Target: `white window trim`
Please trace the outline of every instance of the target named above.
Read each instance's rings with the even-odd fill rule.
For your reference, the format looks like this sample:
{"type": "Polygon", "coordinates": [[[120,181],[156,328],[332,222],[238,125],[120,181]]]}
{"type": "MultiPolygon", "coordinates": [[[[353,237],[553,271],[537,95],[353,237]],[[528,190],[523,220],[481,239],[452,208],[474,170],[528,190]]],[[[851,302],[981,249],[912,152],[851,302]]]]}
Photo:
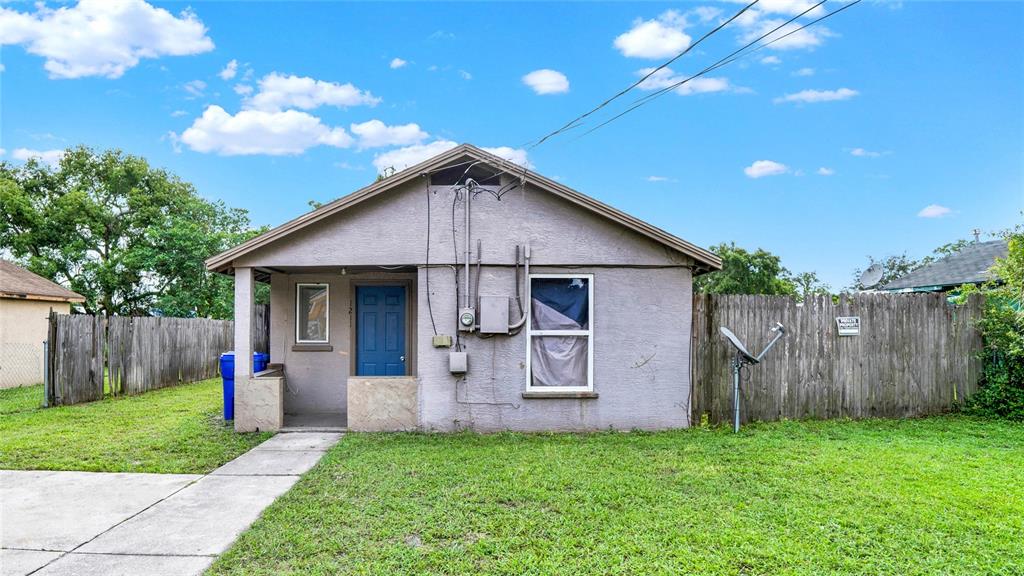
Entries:
{"type": "Polygon", "coordinates": [[[295,283],[295,340],[297,344],[325,344],[330,342],[330,288],[329,283],[322,282],[320,283],[295,283]],[[299,307],[301,290],[304,287],[323,287],[326,291],[325,330],[325,340],[303,340],[299,338],[300,328],[300,314],[301,312],[299,307]]]}
{"type": "Polygon", "coordinates": [[[592,392],[594,388],[593,376],[594,316],[594,275],[583,273],[531,273],[527,280],[527,284],[526,355],[526,392],[548,392],[553,393],[576,392],[592,392]],[[588,292],[588,330],[532,330],[532,282],[533,278],[587,278],[588,292]],[[586,336],[588,345],[587,354],[587,386],[532,386],[532,342],[534,336],[586,336]]]}

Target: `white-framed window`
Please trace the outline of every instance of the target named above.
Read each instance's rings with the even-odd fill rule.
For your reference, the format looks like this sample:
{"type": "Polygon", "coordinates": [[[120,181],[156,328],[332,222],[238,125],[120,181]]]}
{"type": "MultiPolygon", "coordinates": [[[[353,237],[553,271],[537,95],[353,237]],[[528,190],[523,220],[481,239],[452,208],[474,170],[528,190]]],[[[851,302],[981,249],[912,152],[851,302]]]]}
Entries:
{"type": "Polygon", "coordinates": [[[528,282],[527,361],[527,391],[572,392],[593,391],[593,274],[531,274],[528,282]]]}
{"type": "Polygon", "coordinates": [[[329,287],[327,283],[296,283],[296,343],[327,343],[329,339],[329,287]]]}

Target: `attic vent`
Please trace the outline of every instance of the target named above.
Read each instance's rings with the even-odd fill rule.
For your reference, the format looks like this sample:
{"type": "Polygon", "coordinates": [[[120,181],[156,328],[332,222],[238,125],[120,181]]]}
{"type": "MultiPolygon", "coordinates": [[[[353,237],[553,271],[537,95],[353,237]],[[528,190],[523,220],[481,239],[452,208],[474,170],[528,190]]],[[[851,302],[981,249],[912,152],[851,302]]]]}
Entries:
{"type": "Polygon", "coordinates": [[[429,183],[433,186],[447,186],[464,184],[467,179],[472,179],[479,185],[500,186],[500,171],[486,165],[478,164],[469,167],[468,173],[466,165],[459,165],[448,168],[442,169],[431,174],[429,183]]]}

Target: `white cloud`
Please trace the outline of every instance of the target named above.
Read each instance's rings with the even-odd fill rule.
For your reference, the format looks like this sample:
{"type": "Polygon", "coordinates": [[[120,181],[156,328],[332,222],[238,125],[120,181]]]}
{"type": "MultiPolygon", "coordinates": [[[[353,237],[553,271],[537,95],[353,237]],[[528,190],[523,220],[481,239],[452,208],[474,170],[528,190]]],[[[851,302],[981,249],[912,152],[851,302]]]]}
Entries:
{"type": "Polygon", "coordinates": [[[631,29],[615,38],[614,45],[624,56],[642,58],[663,58],[673,56],[684,50],[690,45],[691,37],[684,32],[686,21],[685,17],[675,10],[668,10],[652,20],[635,20],[631,29]]]}
{"type": "Polygon", "coordinates": [[[562,73],[558,71],[549,69],[541,69],[530,72],[522,77],[523,83],[531,88],[538,95],[565,93],[569,91],[569,82],[566,76],[562,73]]]}
{"type": "Polygon", "coordinates": [[[259,82],[259,91],[244,103],[246,108],[267,111],[276,111],[286,108],[312,109],[322,106],[334,106],[342,108],[361,105],[374,106],[380,102],[379,98],[373,96],[370,92],[361,90],[350,83],[342,84],[291,75],[285,76],[275,72],[265,76],[259,82]]]}
{"type": "Polygon", "coordinates": [[[189,114],[184,110],[174,110],[170,115],[175,118],[182,117],[183,117],[189,114]]]}
{"type": "Polygon", "coordinates": [[[757,160],[750,166],[743,169],[744,173],[749,177],[755,179],[768,176],[779,175],[789,172],[791,170],[786,165],[770,160],[757,160]]]}
{"type": "MultiPolygon", "coordinates": [[[[457,146],[456,142],[448,140],[437,140],[424,144],[418,144],[392,150],[374,156],[373,164],[379,173],[386,169],[391,168],[402,170],[431,158],[457,146]]],[[[525,150],[505,146],[501,147],[482,148],[488,152],[522,166],[531,167],[525,150]]]]}
{"type": "Polygon", "coordinates": [[[34,13],[22,12],[0,6],[0,45],[22,45],[27,52],[45,58],[44,67],[52,78],[76,78],[90,76],[117,78],[138,64],[140,59],[200,54],[212,50],[215,44],[207,35],[206,27],[189,8],[175,16],[163,8],[156,8],[141,0],[80,0],[75,6],[52,9],[39,2],[34,13]]]}
{"type": "Polygon", "coordinates": [[[847,100],[858,95],[858,91],[847,88],[841,88],[836,90],[816,90],[810,89],[791,94],[780,97],[774,99],[774,104],[794,102],[801,103],[815,103],[847,100]]]}
{"type": "Polygon", "coordinates": [[[818,175],[825,176],[831,176],[835,174],[835,170],[831,168],[825,167],[819,167],[816,172],[818,175]]]}
{"type": "Polygon", "coordinates": [[[782,63],[781,59],[774,55],[770,55],[760,59],[760,63],[767,65],[778,65],[782,63]]]}
{"type": "Polygon", "coordinates": [[[917,216],[923,218],[940,218],[948,215],[952,213],[951,209],[942,205],[932,204],[927,206],[918,212],[917,216]]]}
{"type": "Polygon", "coordinates": [[[412,166],[457,146],[456,142],[448,140],[436,140],[429,143],[409,146],[392,150],[374,156],[373,164],[380,173],[388,168],[399,170],[412,166]]]}
{"type": "Polygon", "coordinates": [[[649,182],[659,183],[666,182],[677,182],[676,179],[664,176],[651,175],[645,179],[649,182]]]}
{"type": "Polygon", "coordinates": [[[460,69],[458,72],[460,76],[463,80],[471,80],[473,77],[471,73],[465,70],[460,69]]]}
{"type": "Polygon", "coordinates": [[[396,69],[404,67],[408,64],[407,61],[401,58],[396,57],[391,60],[389,67],[392,69],[396,69]]]}
{"type": "Polygon", "coordinates": [[[797,70],[793,72],[793,76],[803,77],[807,77],[815,75],[815,68],[805,67],[797,70]]]}
{"type": "MultiPolygon", "coordinates": [[[[810,27],[799,29],[806,22],[796,21],[786,24],[790,17],[795,16],[812,7],[816,2],[801,0],[759,1],[756,7],[745,12],[735,21],[742,31],[739,37],[740,43],[746,44],[767,34],[763,40],[764,43],[773,42],[768,48],[781,51],[803,49],[811,49],[821,45],[825,39],[834,35],[831,30],[820,24],[810,27]],[[776,15],[783,17],[772,17],[776,15]]],[[[824,14],[824,9],[820,6],[809,11],[805,16],[811,19],[824,14]]]]}
{"type": "Polygon", "coordinates": [[[6,70],[5,65],[1,64],[0,65],[0,72],[4,72],[6,70]]]}
{"type": "MultiPolygon", "coordinates": [[[[731,86],[727,78],[701,76],[688,81],[673,89],[677,94],[686,95],[717,92],[729,90],[731,86]]],[[[686,79],[686,76],[677,75],[669,68],[662,68],[641,83],[638,87],[642,90],[658,90],[670,87],[686,79]]],[[[637,76],[643,76],[652,72],[655,68],[644,68],[637,72],[637,76]]]]}
{"type": "Polygon", "coordinates": [[[858,147],[850,150],[850,154],[857,157],[877,157],[882,156],[880,152],[866,150],[866,149],[858,147]]]}
{"type": "Polygon", "coordinates": [[[353,139],[343,128],[324,125],[320,119],[307,113],[294,110],[280,111],[243,110],[232,116],[219,106],[211,105],[180,136],[180,140],[194,151],[224,155],[296,155],[316,146],[323,145],[341,148],[352,146],[353,139]]]}
{"type": "Polygon", "coordinates": [[[532,165],[528,160],[528,154],[526,150],[519,148],[514,148],[505,146],[499,147],[483,147],[484,150],[494,155],[524,167],[531,169],[532,165]]]}
{"type": "Polygon", "coordinates": [[[0,156],[2,156],[6,154],[6,149],[2,148],[0,148],[0,156]]]}
{"type": "Polygon", "coordinates": [[[430,135],[421,129],[418,124],[413,123],[402,125],[387,126],[382,121],[374,119],[363,123],[350,125],[350,129],[353,134],[359,137],[359,148],[362,149],[389,146],[401,146],[419,143],[430,135]]]}
{"type": "Polygon", "coordinates": [[[708,23],[717,18],[722,14],[722,10],[718,8],[706,6],[702,6],[693,9],[689,12],[696,16],[701,23],[708,23]]]}
{"type": "Polygon", "coordinates": [[[237,95],[247,96],[251,94],[254,90],[252,86],[247,84],[237,84],[233,86],[233,90],[237,95]]]}
{"type": "Polygon", "coordinates": [[[199,98],[203,96],[207,86],[206,82],[197,79],[187,82],[183,86],[184,90],[190,95],[189,99],[199,98]]]}
{"type": "Polygon", "coordinates": [[[54,167],[58,165],[64,154],[64,150],[60,149],[44,150],[36,150],[24,148],[17,148],[12,151],[11,155],[15,160],[26,161],[31,158],[35,158],[41,162],[48,164],[54,167]]]}
{"type": "Polygon", "coordinates": [[[236,59],[231,59],[226,65],[218,74],[221,79],[227,81],[232,79],[236,76],[238,68],[238,63],[236,59]]]}

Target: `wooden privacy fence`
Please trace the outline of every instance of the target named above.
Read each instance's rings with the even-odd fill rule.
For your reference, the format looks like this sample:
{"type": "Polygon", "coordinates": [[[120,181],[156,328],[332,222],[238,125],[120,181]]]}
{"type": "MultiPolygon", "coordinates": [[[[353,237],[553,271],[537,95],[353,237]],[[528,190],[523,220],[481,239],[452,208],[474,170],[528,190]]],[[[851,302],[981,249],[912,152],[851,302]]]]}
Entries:
{"type": "Polygon", "coordinates": [[[692,364],[693,395],[691,404],[694,422],[705,416],[713,423],[731,421],[733,396],[731,362],[734,350],[719,332],[719,326],[729,327],[755,356],[774,335],[768,330],[778,321],[786,327],[787,334],[758,365],[743,370],[741,390],[741,417],[742,421],[816,418],[911,417],[945,412],[976,390],[981,369],[979,354],[983,345],[975,323],[982,317],[982,297],[974,294],[960,307],[949,304],[944,294],[897,294],[867,293],[841,296],[837,304],[828,296],[812,297],[802,304],[790,297],[697,294],[694,298],[692,364]],[[860,318],[860,335],[838,336],[836,317],[860,318]]]}
{"type": "MultiPolygon", "coordinates": [[[[233,348],[234,323],[230,321],[194,318],[144,317],[112,317],[52,314],[50,319],[46,387],[47,405],[69,405],[101,399],[106,395],[136,394],[155,389],[212,378],[219,376],[219,354],[233,348]]],[[[269,306],[256,306],[253,329],[254,349],[263,353],[269,349],[269,306]]]]}

